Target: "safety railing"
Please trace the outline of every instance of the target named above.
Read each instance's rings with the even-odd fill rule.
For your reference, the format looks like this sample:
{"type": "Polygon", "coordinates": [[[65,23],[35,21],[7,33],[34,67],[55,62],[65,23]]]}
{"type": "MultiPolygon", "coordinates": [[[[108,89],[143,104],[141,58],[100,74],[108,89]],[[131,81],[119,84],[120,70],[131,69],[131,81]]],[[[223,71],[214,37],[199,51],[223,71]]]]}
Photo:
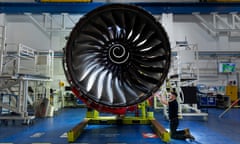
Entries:
{"type": "Polygon", "coordinates": [[[6,45],[6,50],[2,53],[3,61],[1,65],[1,75],[5,75],[26,74],[39,75],[51,77],[53,74],[53,66],[54,52],[50,50],[44,51],[40,51],[32,48],[20,43],[21,44],[14,44],[10,43],[6,45]]]}

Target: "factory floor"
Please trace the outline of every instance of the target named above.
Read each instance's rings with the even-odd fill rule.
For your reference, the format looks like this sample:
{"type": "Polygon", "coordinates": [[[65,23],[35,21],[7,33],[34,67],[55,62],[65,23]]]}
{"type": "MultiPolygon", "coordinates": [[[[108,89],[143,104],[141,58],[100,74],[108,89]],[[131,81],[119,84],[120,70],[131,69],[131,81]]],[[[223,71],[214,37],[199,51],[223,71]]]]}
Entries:
{"type": "MultiPolygon", "coordinates": [[[[58,112],[54,117],[48,118],[39,118],[35,120],[33,125],[24,126],[17,122],[13,125],[10,121],[7,126],[1,122],[0,129],[0,144],[68,144],[66,133],[81,121],[82,121],[85,116],[86,108],[66,108],[58,112]]],[[[188,127],[197,140],[193,142],[189,141],[177,140],[171,139],[170,144],[187,144],[191,143],[202,144],[239,144],[240,140],[239,133],[240,135],[240,109],[235,108],[226,113],[222,118],[217,117],[225,110],[223,109],[209,108],[208,111],[209,116],[207,121],[200,117],[186,117],[183,119],[181,119],[179,128],[184,128],[188,127]]],[[[152,129],[149,125],[126,125],[122,126],[118,125],[88,125],[82,135],[78,138],[74,144],[162,144],[164,143],[161,139],[156,137],[152,129]]],[[[156,119],[166,128],[168,128],[169,121],[165,120],[160,110],[154,113],[156,119]]]]}

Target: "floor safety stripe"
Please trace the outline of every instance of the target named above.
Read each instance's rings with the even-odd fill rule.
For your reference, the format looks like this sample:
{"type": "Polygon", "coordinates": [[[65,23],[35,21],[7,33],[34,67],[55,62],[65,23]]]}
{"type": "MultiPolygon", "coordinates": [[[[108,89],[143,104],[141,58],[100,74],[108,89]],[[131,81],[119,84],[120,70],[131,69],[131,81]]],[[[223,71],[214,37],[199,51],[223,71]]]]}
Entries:
{"type": "Polygon", "coordinates": [[[33,138],[38,138],[44,135],[46,133],[42,132],[36,132],[38,133],[35,133],[29,137],[33,138]]]}

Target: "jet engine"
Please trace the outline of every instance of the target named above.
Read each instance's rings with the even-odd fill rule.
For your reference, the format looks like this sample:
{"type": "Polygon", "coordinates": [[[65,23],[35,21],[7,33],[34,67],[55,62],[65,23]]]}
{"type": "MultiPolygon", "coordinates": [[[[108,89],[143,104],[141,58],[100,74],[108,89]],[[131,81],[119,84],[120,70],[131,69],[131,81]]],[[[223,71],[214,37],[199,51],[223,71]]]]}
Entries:
{"type": "Polygon", "coordinates": [[[91,11],[83,16],[76,25],[71,32],[64,51],[63,65],[67,79],[75,95],[91,108],[101,111],[116,113],[122,113],[127,109],[140,103],[148,99],[163,83],[168,73],[170,65],[171,51],[167,34],[162,26],[150,13],[139,7],[128,4],[107,4],[91,11]]]}

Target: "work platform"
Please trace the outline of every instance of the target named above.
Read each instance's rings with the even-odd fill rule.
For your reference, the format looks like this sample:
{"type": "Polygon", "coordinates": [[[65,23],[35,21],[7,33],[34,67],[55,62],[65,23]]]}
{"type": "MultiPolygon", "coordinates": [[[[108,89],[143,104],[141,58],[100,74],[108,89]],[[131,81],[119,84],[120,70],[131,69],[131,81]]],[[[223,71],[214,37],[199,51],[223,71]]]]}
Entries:
{"type": "MultiPolygon", "coordinates": [[[[49,90],[50,92],[49,83],[51,80],[53,73],[53,58],[54,54],[53,51],[39,51],[22,44],[21,43],[17,44],[9,44],[2,45],[0,52],[0,119],[6,126],[9,121],[23,120],[23,124],[30,125],[35,118],[35,112],[36,108],[39,104],[41,99],[49,97],[49,90]]],[[[5,31],[1,32],[5,34],[5,31]]],[[[44,111],[48,111],[45,108],[44,111]]]]}

